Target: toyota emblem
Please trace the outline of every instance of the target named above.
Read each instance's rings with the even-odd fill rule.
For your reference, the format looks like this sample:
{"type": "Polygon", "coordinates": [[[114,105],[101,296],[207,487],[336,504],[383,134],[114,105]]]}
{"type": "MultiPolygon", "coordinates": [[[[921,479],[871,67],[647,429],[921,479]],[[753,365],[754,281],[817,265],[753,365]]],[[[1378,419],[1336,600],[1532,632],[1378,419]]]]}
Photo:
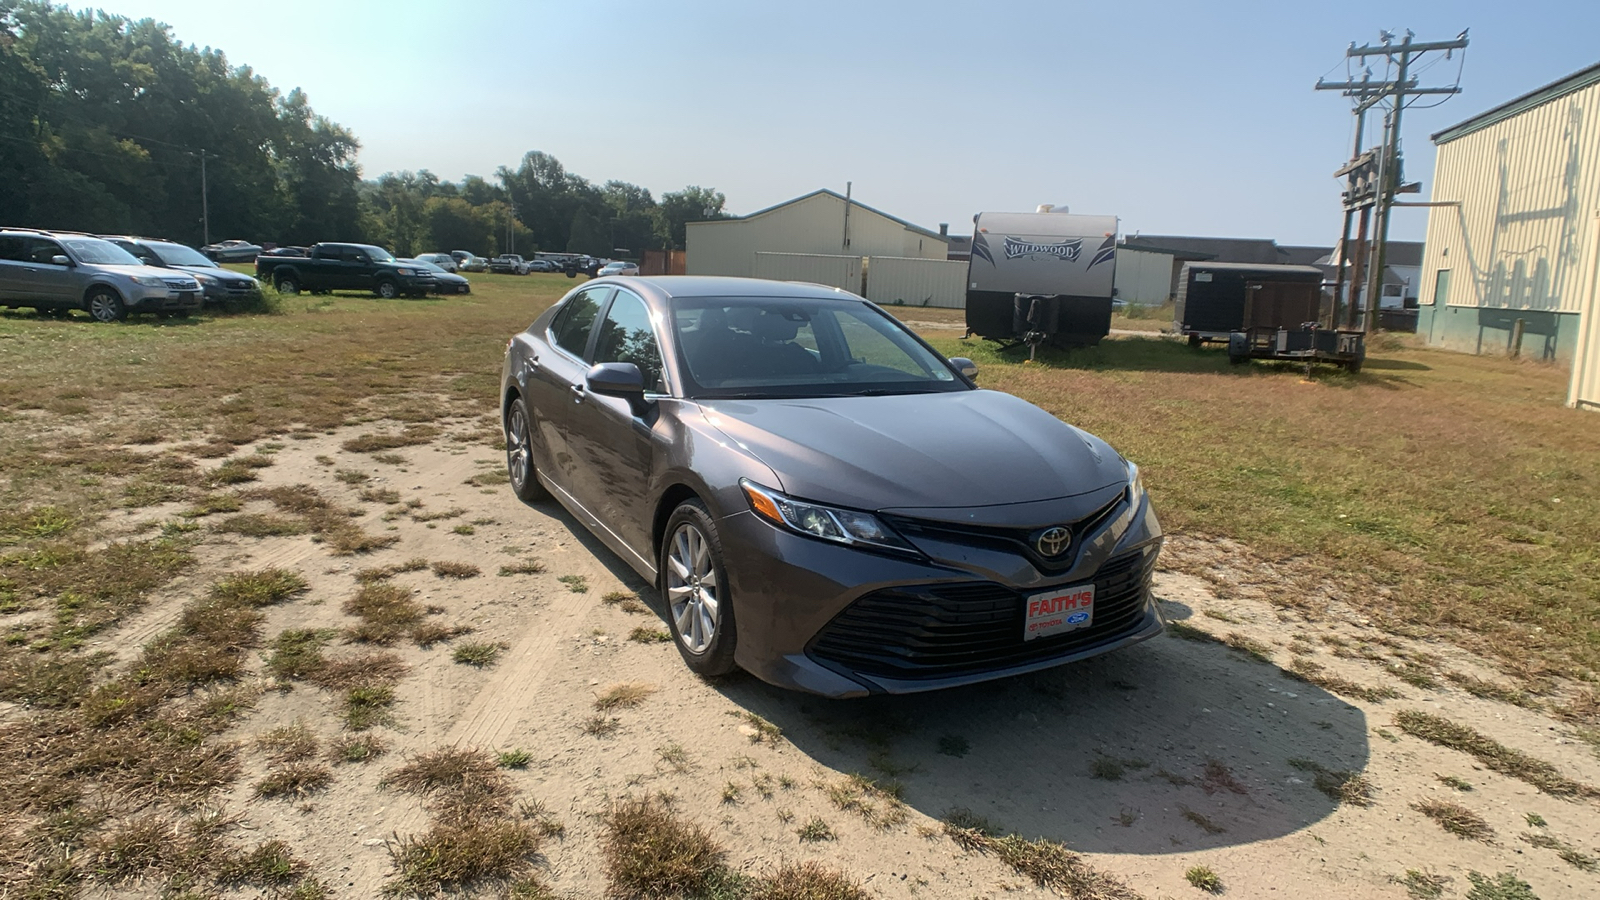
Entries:
{"type": "Polygon", "coordinates": [[[1067,527],[1055,526],[1045,530],[1038,535],[1035,540],[1035,547],[1039,554],[1045,557],[1056,557],[1065,552],[1070,546],[1072,537],[1071,532],[1067,527]]]}

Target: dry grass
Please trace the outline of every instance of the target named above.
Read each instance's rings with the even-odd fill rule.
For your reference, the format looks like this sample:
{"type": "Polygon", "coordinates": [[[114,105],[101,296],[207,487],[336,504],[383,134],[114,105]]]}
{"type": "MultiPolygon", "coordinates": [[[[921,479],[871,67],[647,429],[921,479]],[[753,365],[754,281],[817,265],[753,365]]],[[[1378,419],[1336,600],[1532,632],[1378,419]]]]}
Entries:
{"type": "Polygon", "coordinates": [[[594,702],[594,708],[602,712],[606,712],[618,709],[635,707],[643,703],[656,689],[653,685],[637,682],[624,682],[611,685],[599,694],[594,702]]]}
{"type": "Polygon", "coordinates": [[[256,796],[266,798],[301,797],[326,789],[333,779],[330,771],[318,764],[303,762],[294,762],[273,768],[254,788],[256,796]]]}
{"type": "Polygon", "coordinates": [[[1370,782],[1364,775],[1346,770],[1329,769],[1314,761],[1305,759],[1290,759],[1289,764],[1294,768],[1312,774],[1314,787],[1336,802],[1363,807],[1370,806],[1373,788],[1370,782]]]}
{"type": "Polygon", "coordinates": [[[1051,889],[1070,900],[1140,900],[1140,895],[1116,878],[1090,868],[1081,857],[1058,843],[1044,839],[1028,840],[1014,834],[1001,836],[992,824],[964,809],[955,809],[945,815],[943,831],[964,851],[993,856],[1038,886],[1051,889]]]}
{"type": "Polygon", "coordinates": [[[516,563],[502,565],[498,572],[499,576],[504,577],[519,575],[539,574],[545,571],[545,567],[543,563],[537,560],[526,560],[516,563]]]}
{"type": "Polygon", "coordinates": [[[1305,658],[1295,658],[1287,671],[1290,676],[1336,694],[1373,703],[1396,698],[1400,696],[1398,692],[1388,687],[1369,687],[1328,673],[1323,666],[1305,658]]]}
{"type": "Polygon", "coordinates": [[[657,628],[652,628],[645,626],[640,626],[634,628],[629,634],[628,639],[633,642],[646,644],[671,642],[672,637],[667,631],[657,628]]]}
{"type": "Polygon", "coordinates": [[[360,623],[348,630],[347,635],[354,641],[384,645],[388,645],[410,635],[413,629],[421,623],[425,616],[425,609],[414,600],[415,592],[408,588],[383,582],[364,584],[343,606],[345,612],[361,619],[360,623]]]}
{"type": "Polygon", "coordinates": [[[773,875],[758,882],[747,896],[750,900],[870,900],[874,895],[865,890],[858,881],[812,860],[798,863],[784,863],[773,875]]]}
{"type": "Polygon", "coordinates": [[[649,614],[650,610],[635,594],[629,592],[611,591],[602,596],[602,601],[605,605],[615,607],[623,612],[631,614],[649,614]]]}
{"type": "Polygon", "coordinates": [[[1566,778],[1552,764],[1506,746],[1471,728],[1428,713],[1406,709],[1395,716],[1395,724],[1407,733],[1435,744],[1469,754],[1491,770],[1522,780],[1551,795],[1565,797],[1600,797],[1600,789],[1566,778]]]}
{"type": "Polygon", "coordinates": [[[612,896],[650,900],[706,895],[724,879],[726,854],[705,829],[680,817],[658,798],[621,800],[606,813],[600,844],[612,896]]]}
{"type": "Polygon", "coordinates": [[[312,730],[302,722],[297,721],[291,724],[277,727],[257,735],[255,743],[267,756],[270,762],[275,763],[300,762],[315,757],[320,749],[320,741],[312,730]]]}
{"type": "Polygon", "coordinates": [[[403,447],[429,443],[440,434],[439,429],[428,425],[413,425],[396,432],[365,433],[355,438],[343,442],[342,449],[348,452],[371,453],[403,447]]]}
{"type": "Polygon", "coordinates": [[[885,830],[904,824],[908,817],[905,805],[901,798],[902,787],[893,781],[883,783],[859,774],[849,774],[835,782],[823,784],[822,789],[832,804],[842,811],[853,812],[875,828],[885,830]]]}
{"type": "Polygon", "coordinates": [[[1427,800],[1412,804],[1413,808],[1432,819],[1447,831],[1464,839],[1470,839],[1488,842],[1492,840],[1494,831],[1483,818],[1471,810],[1455,802],[1436,800],[1427,800]]]}
{"type": "Polygon", "coordinates": [[[506,647],[502,643],[471,642],[462,644],[454,649],[452,656],[455,662],[481,668],[493,665],[506,647]]]}
{"type": "Polygon", "coordinates": [[[343,735],[334,740],[330,746],[328,757],[333,763],[363,763],[372,761],[386,754],[388,750],[388,743],[376,735],[369,734],[343,735]]]}
{"type": "Polygon", "coordinates": [[[478,566],[462,562],[438,561],[431,564],[431,568],[436,577],[461,580],[476,577],[482,573],[478,566]]]}

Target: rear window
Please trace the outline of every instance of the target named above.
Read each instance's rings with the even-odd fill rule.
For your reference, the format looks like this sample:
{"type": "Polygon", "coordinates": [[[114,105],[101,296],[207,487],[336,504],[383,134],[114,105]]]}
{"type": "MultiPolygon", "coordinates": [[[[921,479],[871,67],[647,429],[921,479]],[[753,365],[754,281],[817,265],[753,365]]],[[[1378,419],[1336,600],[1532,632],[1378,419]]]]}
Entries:
{"type": "Polygon", "coordinates": [[[555,344],[578,358],[583,356],[602,301],[606,293],[606,289],[590,289],[582,292],[568,300],[551,324],[551,334],[555,344]]]}

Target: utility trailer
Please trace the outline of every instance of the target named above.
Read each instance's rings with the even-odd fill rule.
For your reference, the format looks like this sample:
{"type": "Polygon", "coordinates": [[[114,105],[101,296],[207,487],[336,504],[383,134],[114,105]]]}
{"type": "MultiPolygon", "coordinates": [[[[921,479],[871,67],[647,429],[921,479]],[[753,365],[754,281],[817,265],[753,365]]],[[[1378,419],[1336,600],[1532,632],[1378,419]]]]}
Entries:
{"type": "Polygon", "coordinates": [[[1232,333],[1256,329],[1298,328],[1305,323],[1319,320],[1323,272],[1311,266],[1208,262],[1186,262],[1181,270],[1175,306],[1175,332],[1186,336],[1192,346],[1205,342],[1228,342],[1232,333]]]}
{"type": "Polygon", "coordinates": [[[1365,358],[1364,333],[1360,331],[1322,328],[1316,321],[1310,321],[1297,328],[1275,327],[1254,327],[1229,335],[1228,351],[1230,363],[1242,364],[1251,359],[1271,359],[1303,362],[1309,375],[1312,362],[1323,362],[1342,367],[1353,373],[1360,371],[1365,358]]]}
{"type": "Polygon", "coordinates": [[[967,281],[966,318],[968,333],[1014,345],[1027,343],[1031,351],[1041,343],[1069,346],[1094,345],[1109,333],[1112,309],[1117,223],[1116,217],[1076,215],[1051,211],[1047,206],[1034,213],[983,212],[974,217],[974,234],[967,281]]]}

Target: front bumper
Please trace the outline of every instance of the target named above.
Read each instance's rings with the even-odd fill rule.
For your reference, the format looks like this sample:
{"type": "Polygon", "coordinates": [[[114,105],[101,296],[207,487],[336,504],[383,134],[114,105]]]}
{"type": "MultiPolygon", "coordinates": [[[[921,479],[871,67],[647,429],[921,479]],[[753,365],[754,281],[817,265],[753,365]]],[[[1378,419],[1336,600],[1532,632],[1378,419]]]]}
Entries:
{"type": "Polygon", "coordinates": [[[132,312],[148,313],[153,312],[194,312],[201,309],[203,302],[203,293],[199,290],[171,290],[160,288],[140,287],[137,293],[130,292],[127,301],[127,308],[132,312]]]}
{"type": "Polygon", "coordinates": [[[208,283],[204,287],[204,303],[214,305],[239,305],[256,302],[262,298],[262,292],[260,284],[252,279],[249,283],[233,281],[208,283]]]}
{"type": "Polygon", "coordinates": [[[927,559],[868,552],[779,530],[746,510],[723,518],[720,523],[738,631],[737,662],[753,675],[780,686],[836,697],[936,690],[1030,672],[1120,649],[1161,633],[1165,626],[1151,595],[1150,580],[1162,542],[1162,531],[1145,497],[1087,530],[1071,565],[1048,573],[1025,557],[995,544],[933,547],[927,559]],[[1032,593],[1091,583],[1096,584],[1095,615],[1089,627],[1025,641],[1026,599],[1032,593]]]}

